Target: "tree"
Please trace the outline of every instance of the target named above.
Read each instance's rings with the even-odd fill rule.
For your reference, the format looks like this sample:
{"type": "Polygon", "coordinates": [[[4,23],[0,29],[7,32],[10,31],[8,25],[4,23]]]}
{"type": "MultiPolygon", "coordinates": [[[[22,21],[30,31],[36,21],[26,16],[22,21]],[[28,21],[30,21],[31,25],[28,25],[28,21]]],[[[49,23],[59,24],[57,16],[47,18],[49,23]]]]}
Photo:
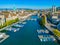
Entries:
{"type": "Polygon", "coordinates": [[[40,21],[40,24],[43,28],[46,22],[46,19],[45,18],[47,17],[43,16],[40,21]]]}
{"type": "Polygon", "coordinates": [[[58,29],[54,29],[53,31],[54,35],[57,35],[55,36],[60,37],[60,31],[58,29]]]}

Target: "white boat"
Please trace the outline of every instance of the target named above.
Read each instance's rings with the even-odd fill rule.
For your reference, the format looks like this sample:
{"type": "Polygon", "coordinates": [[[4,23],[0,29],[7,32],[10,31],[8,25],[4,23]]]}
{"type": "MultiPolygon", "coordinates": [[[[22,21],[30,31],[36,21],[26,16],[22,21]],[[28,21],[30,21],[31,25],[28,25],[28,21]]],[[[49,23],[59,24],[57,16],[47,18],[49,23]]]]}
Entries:
{"type": "Polygon", "coordinates": [[[44,30],[37,30],[38,33],[44,33],[44,30]]]}
{"type": "Polygon", "coordinates": [[[43,40],[44,42],[47,41],[55,41],[56,39],[52,36],[51,35],[46,37],[45,37],[42,35],[38,35],[38,37],[42,43],[43,40]]]}
{"type": "Polygon", "coordinates": [[[16,30],[13,31],[16,32],[16,30]]]}
{"type": "Polygon", "coordinates": [[[11,31],[11,27],[9,27],[4,30],[7,30],[11,31]]]}
{"type": "Polygon", "coordinates": [[[18,27],[23,27],[23,25],[15,24],[17,25],[13,25],[13,26],[18,27]]]}
{"type": "Polygon", "coordinates": [[[49,31],[47,30],[45,30],[45,33],[49,33],[49,31]]]}
{"type": "Polygon", "coordinates": [[[9,27],[11,28],[7,28],[6,30],[13,31],[15,32],[20,30],[20,28],[15,28],[9,27]]]}
{"type": "Polygon", "coordinates": [[[26,22],[21,23],[24,24],[26,24],[26,22]]]}

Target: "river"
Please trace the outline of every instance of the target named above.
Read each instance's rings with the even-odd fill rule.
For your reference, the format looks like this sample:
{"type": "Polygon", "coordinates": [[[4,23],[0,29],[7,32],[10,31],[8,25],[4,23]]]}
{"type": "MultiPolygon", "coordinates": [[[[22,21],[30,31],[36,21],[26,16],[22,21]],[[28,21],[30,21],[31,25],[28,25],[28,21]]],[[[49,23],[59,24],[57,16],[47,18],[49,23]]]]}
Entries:
{"type": "MultiPolygon", "coordinates": [[[[40,42],[39,38],[38,37],[37,29],[41,29],[41,27],[38,23],[37,21],[32,20],[28,20],[24,21],[27,22],[22,29],[21,27],[20,30],[16,32],[8,31],[7,34],[11,36],[6,40],[0,44],[1,45],[59,45],[57,43],[53,42],[40,42]]],[[[35,16],[34,16],[29,17],[33,19],[36,18],[37,19],[39,17],[35,16]]]]}

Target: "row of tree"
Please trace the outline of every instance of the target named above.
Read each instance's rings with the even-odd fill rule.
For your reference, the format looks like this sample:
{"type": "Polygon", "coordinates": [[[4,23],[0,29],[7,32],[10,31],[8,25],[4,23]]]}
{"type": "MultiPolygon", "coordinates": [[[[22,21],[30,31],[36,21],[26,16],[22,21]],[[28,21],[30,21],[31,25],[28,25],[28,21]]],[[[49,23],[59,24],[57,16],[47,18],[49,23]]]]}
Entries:
{"type": "Polygon", "coordinates": [[[55,36],[60,37],[60,31],[58,29],[54,29],[56,30],[53,30],[54,35],[57,35],[55,36]]]}
{"type": "Polygon", "coordinates": [[[47,17],[43,16],[40,21],[41,22],[39,22],[42,27],[44,27],[44,26],[46,23],[46,19],[45,18],[47,17]]]}

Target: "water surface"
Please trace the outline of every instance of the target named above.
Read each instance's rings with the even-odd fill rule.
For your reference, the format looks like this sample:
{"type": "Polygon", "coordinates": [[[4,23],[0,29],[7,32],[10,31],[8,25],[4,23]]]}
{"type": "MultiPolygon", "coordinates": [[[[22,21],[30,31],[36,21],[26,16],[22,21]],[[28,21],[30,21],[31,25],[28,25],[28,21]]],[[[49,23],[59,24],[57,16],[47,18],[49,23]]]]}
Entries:
{"type": "MultiPolygon", "coordinates": [[[[6,33],[10,35],[10,37],[9,38],[0,44],[1,45],[57,45],[57,43],[53,42],[40,42],[39,38],[38,37],[37,29],[41,29],[41,27],[38,23],[37,21],[27,20],[25,21],[27,22],[22,29],[21,27],[19,31],[14,33],[15,32],[10,31],[12,32],[8,32],[6,33]]],[[[37,16],[31,16],[31,18],[34,18],[32,19],[36,18],[37,20],[37,16]]]]}

